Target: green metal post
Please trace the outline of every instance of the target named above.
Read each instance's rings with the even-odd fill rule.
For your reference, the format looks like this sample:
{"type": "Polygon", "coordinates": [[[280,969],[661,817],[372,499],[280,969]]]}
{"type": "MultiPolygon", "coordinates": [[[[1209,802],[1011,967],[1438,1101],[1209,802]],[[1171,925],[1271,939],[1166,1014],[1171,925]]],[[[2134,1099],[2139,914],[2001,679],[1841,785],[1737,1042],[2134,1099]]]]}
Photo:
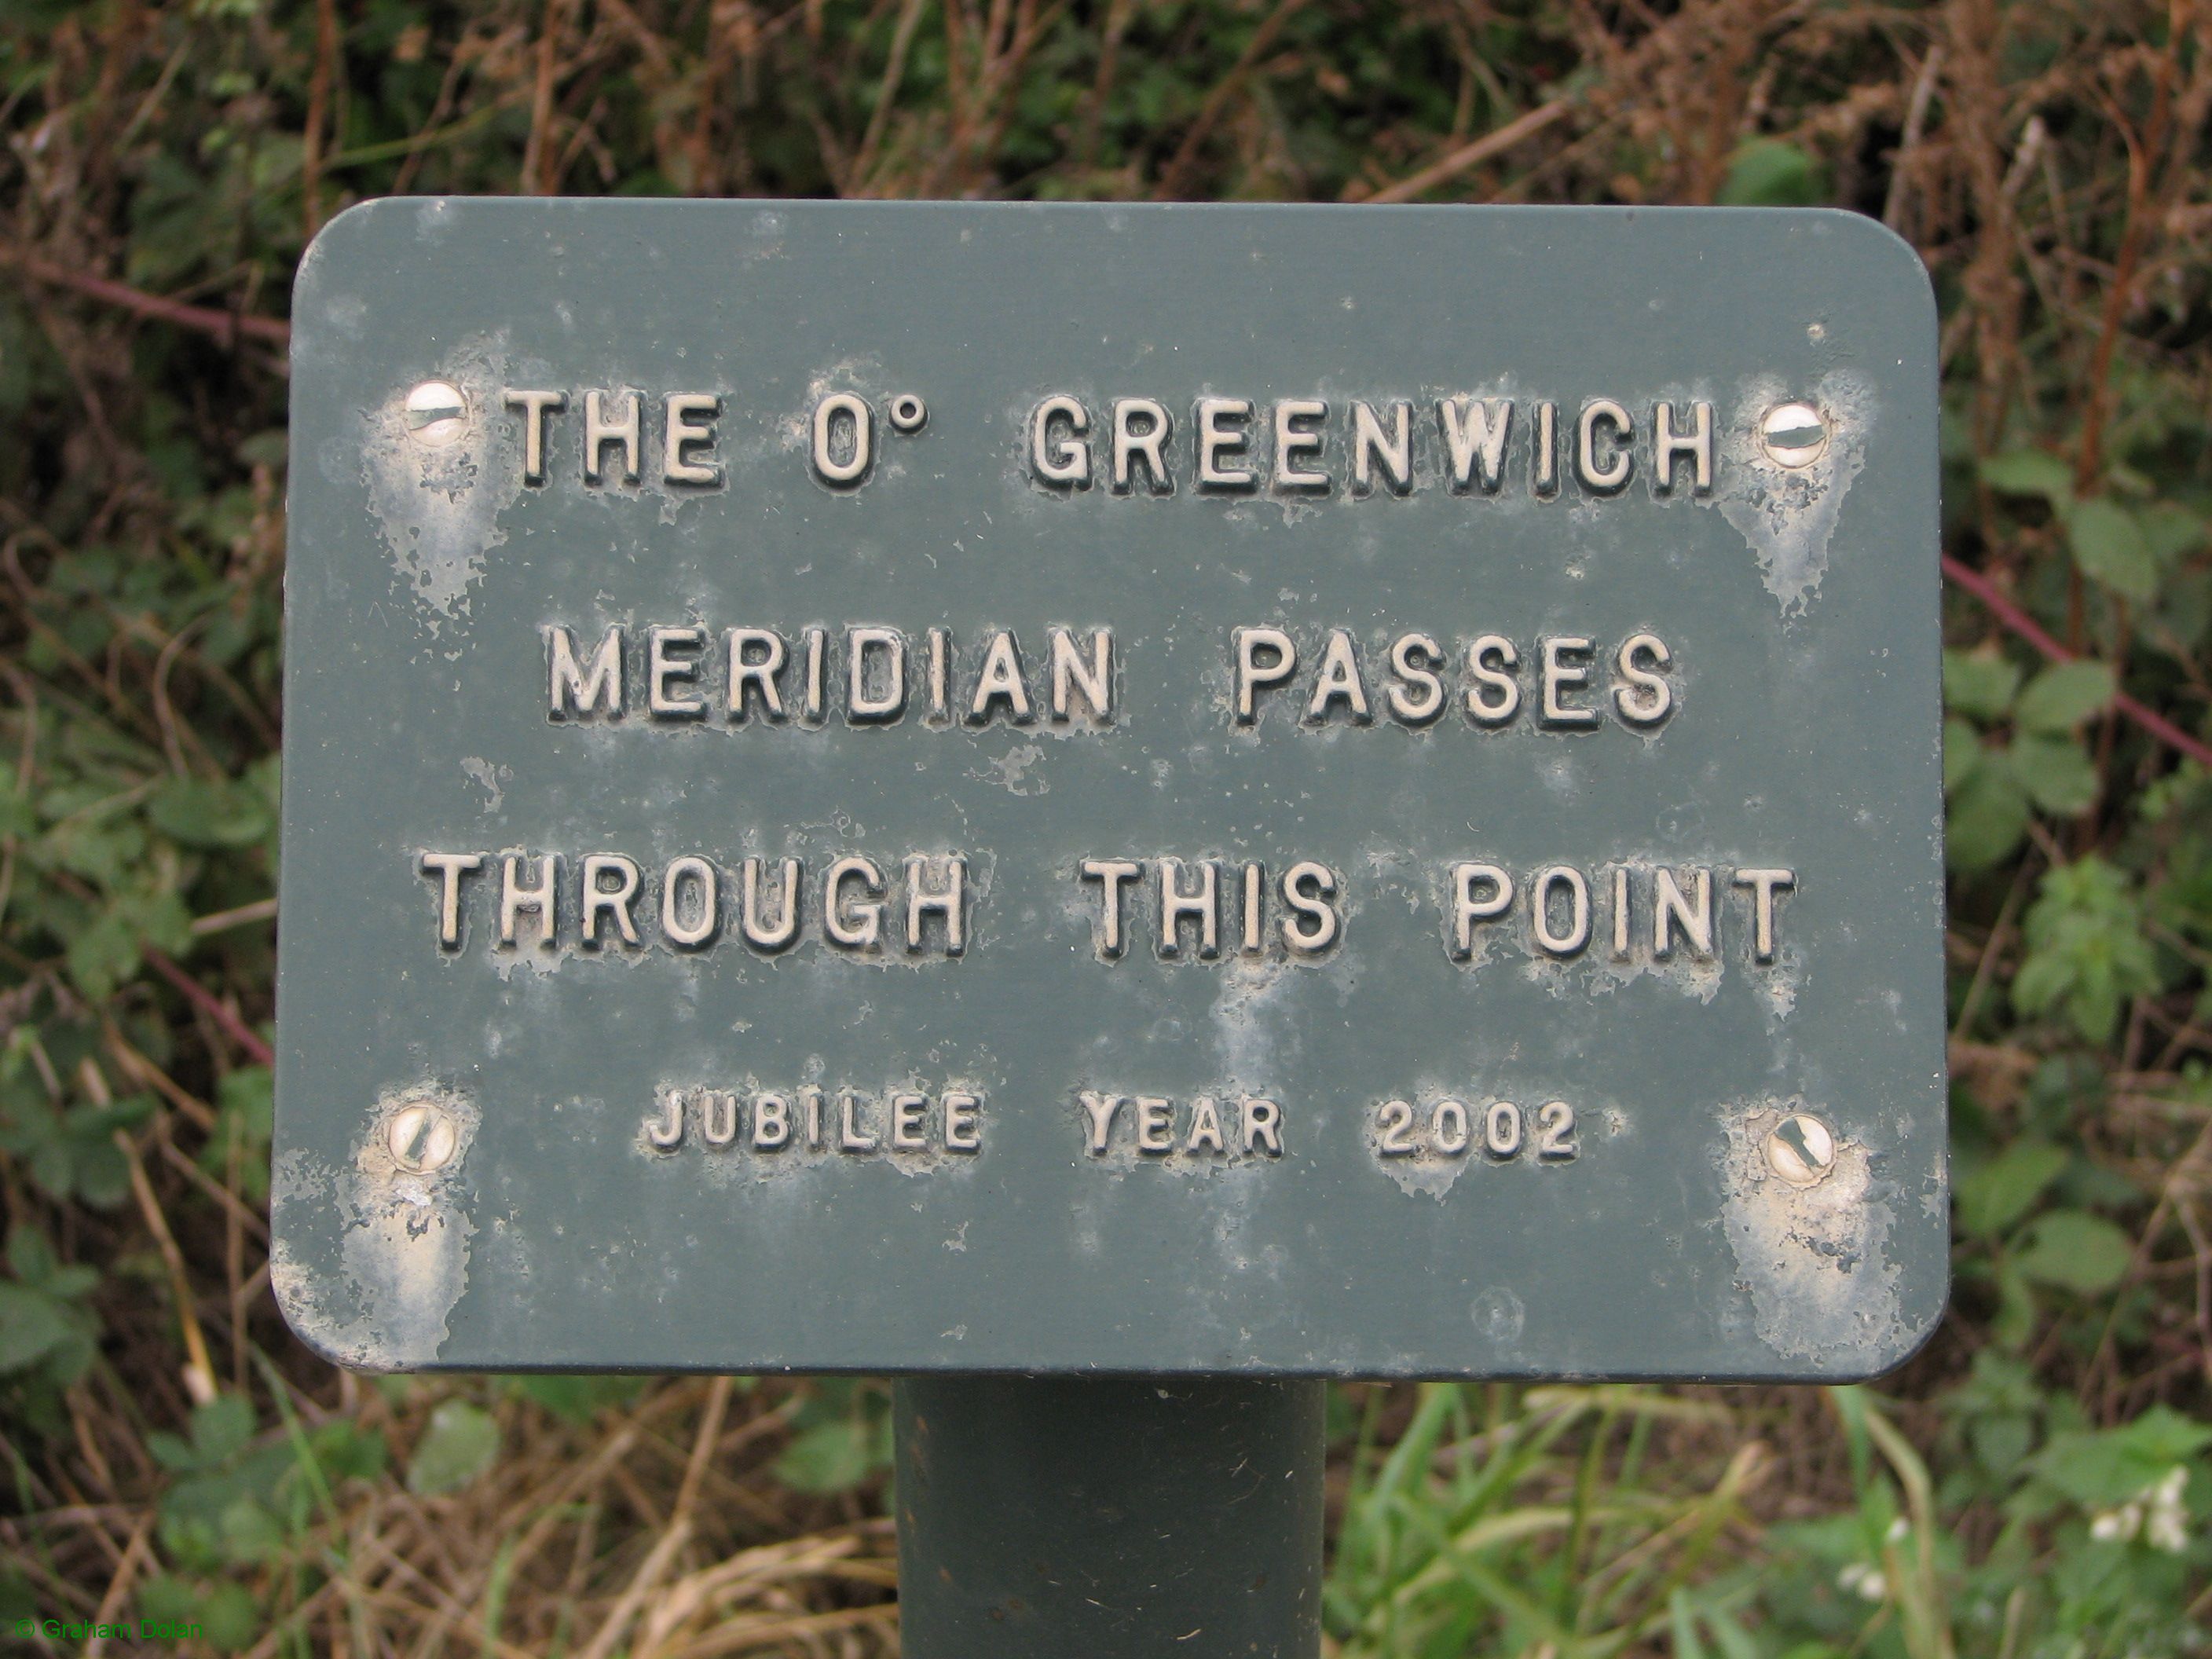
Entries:
{"type": "Polygon", "coordinates": [[[987,1378],[957,1376],[902,1378],[894,1387],[902,1654],[913,1659],[1312,1659],[1320,1652],[1324,1384],[1308,1381],[987,1378]]]}

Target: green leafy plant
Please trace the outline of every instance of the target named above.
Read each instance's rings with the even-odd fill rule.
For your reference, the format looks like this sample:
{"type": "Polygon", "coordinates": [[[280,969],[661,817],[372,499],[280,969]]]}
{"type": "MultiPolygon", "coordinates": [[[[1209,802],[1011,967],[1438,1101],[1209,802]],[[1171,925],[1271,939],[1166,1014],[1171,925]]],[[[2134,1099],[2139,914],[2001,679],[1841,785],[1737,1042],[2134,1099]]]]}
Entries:
{"type": "Polygon", "coordinates": [[[850,1491],[876,1478],[890,1466],[892,1448],[888,1395],[881,1386],[848,1379],[827,1378],[814,1382],[791,1419],[792,1437],[775,1465],[778,1479],[799,1492],[830,1495],[850,1491]]]}
{"type": "Polygon", "coordinates": [[[456,1490],[480,1476],[495,1462],[501,1448],[498,1425],[489,1413],[463,1400],[443,1401],[434,1410],[407,1464],[407,1489],[418,1496],[435,1496],[456,1490]]]}
{"type": "Polygon", "coordinates": [[[9,1231],[6,1251],[9,1278],[0,1281],[0,1389],[18,1395],[25,1415],[49,1433],[60,1426],[60,1391],[78,1381],[90,1367],[97,1353],[98,1321],[85,1301],[100,1280],[96,1269],[62,1262],[40,1231],[20,1223],[9,1231]]]}
{"type": "Polygon", "coordinates": [[[2111,705],[2115,688],[2112,671],[2099,662],[2076,662],[2050,665],[2023,684],[2020,668],[2000,653],[1952,651],[1944,655],[1944,683],[1948,718],[1945,732],[1945,784],[1949,804],[1948,850],[1954,866],[1969,872],[1986,869],[2017,852],[2034,810],[2061,817],[2075,817],[2095,805],[2101,790],[2100,778],[2081,740],[2081,727],[2111,705]]]}
{"type": "Polygon", "coordinates": [[[2157,958],[2144,934],[2141,896],[2124,873],[2094,854],[2047,872],[2025,922],[2028,952],[2012,986],[2013,1000],[2024,1012],[2039,1015],[2056,1011],[2064,1013],[2081,1037],[2094,1043],[2110,1040],[2127,1000],[2160,989],[2157,958]]]}

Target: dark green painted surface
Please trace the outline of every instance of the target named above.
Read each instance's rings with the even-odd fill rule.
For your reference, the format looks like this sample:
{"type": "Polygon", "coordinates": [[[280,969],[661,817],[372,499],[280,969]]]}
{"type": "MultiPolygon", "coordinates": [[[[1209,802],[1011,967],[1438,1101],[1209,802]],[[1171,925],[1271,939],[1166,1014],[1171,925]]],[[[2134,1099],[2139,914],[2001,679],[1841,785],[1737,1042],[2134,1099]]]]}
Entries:
{"type": "Polygon", "coordinates": [[[335,221],[304,261],[296,301],[274,1279],[295,1327],[349,1364],[391,1366],[1843,1377],[1893,1365],[1933,1325],[1946,1289],[1933,310],[1924,274],[1874,224],[1832,213],[386,201],[335,221]],[[1012,629],[1042,702],[1048,628],[1114,630],[1113,723],[896,722],[656,721],[641,705],[647,626],[808,628],[949,629],[963,694],[991,629],[1012,629]],[[665,1090],[794,1092],[807,1085],[863,1095],[879,1139],[890,1091],[924,1094],[927,1152],[819,1153],[647,1143],[665,1090]],[[854,958],[822,937],[819,884],[832,859],[860,854],[896,875],[910,852],[967,858],[967,949],[854,958]],[[1082,399],[1098,441],[1113,398],[1155,398],[1171,413],[1172,495],[1042,489],[1023,464],[1029,411],[1054,392],[1082,399]],[[1131,902],[1132,949],[1102,961],[1083,859],[1220,860],[1223,956],[1162,961],[1131,902]],[[1275,399],[1323,398],[1325,494],[1211,495],[1193,487],[1194,404],[1204,395],[1254,399],[1258,466],[1275,399]],[[721,936],[686,952],[639,905],[640,949],[580,945],[576,889],[586,854],[626,854],[648,883],[691,854],[723,874],[721,936]],[[1524,708],[1495,731],[1455,710],[1417,730],[1384,707],[1389,642],[1412,631],[1458,659],[1484,633],[1515,641],[1524,708]],[[1583,872],[1593,938],[1563,962],[1531,940],[1525,903],[1489,925],[1472,963],[1447,951],[1449,866],[1583,872]],[[1123,1106],[1106,1157],[1085,1153],[1080,1091],[1170,1098],[1180,1149],[1194,1097],[1277,1104],[1282,1153],[1137,1152],[1123,1106]],[[629,628],[631,709],[617,720],[549,719],[546,627],[629,628]],[[1498,495],[1448,489],[1436,401],[1463,393],[1516,400],[1498,495]],[[745,857],[801,859],[808,890],[799,942],[772,957],[738,939],[733,883],[745,857]],[[587,486],[579,463],[586,388],[644,392],[642,484],[587,486]],[[1415,477],[1404,496],[1350,486],[1351,404],[1410,402],[1415,477]],[[556,949],[497,947],[502,854],[562,857],[556,949]],[[809,471],[808,412],[840,391],[876,410],[874,470],[842,491],[809,471]],[[1540,640],[1589,637],[1595,730],[1547,730],[1530,716],[1540,640]],[[1231,717],[1231,629],[1285,628],[1305,660],[1250,727],[1231,717]],[[1653,406],[1715,408],[1713,490],[1653,489],[1653,406]],[[1276,882],[1298,860],[1333,872],[1341,938],[1310,957],[1282,948],[1276,882]],[[1716,955],[1650,952],[1657,869],[1713,882],[1716,955]],[[1572,475],[1575,417],[1597,397],[1632,415],[1633,477],[1608,497],[1572,475]],[[661,398],[715,394],[714,486],[661,481],[661,398]],[[1639,631],[1666,642],[1672,714],[1650,731],[1614,715],[1612,653],[1639,631]],[[1350,629],[1376,718],[1300,720],[1328,629],[1350,629]],[[1382,1157],[1376,1110],[1403,1098],[1425,1128],[1446,1097],[1472,1109],[1476,1151],[1382,1157]],[[1763,1156],[1768,1129],[1794,1111],[1828,1125],[1838,1148],[1826,1179],[1796,1188],[1763,1156]],[[1828,452],[1786,475],[1757,450],[1763,412],[1797,398],[1825,411],[1828,452]],[[424,1176],[393,1166],[391,1119],[419,1101],[450,1115],[455,1155],[424,1176]],[[433,379],[466,398],[459,437],[434,449],[409,435],[403,400],[433,379]],[[443,951],[424,849],[484,856],[462,888],[460,947],[443,951]],[[563,390],[538,486],[502,388],[563,390]],[[1756,961],[1747,867],[1790,868],[1772,963],[1756,961]],[[1535,404],[1559,404],[1564,481],[1551,499],[1529,486],[1535,404]],[[1237,953],[1243,862],[1266,867],[1267,950],[1237,953]],[[938,1146],[946,1091],[979,1097],[980,1151],[938,1146]],[[1535,1113],[1552,1100],[1574,1108],[1573,1158],[1537,1157],[1535,1113]],[[1480,1150],[1484,1109],[1508,1100],[1528,1118],[1513,1157],[1480,1150]],[[1632,951],[1613,952],[1612,870],[1632,867],[1632,951]],[[919,434],[887,429],[891,398],[927,399],[919,434]]]}
{"type": "Polygon", "coordinates": [[[894,1388],[902,1651],[917,1659],[1023,1659],[1048,1653],[1108,1659],[1170,1651],[1210,1659],[1309,1659],[1320,1651],[1324,1483],[1323,1386],[1317,1382],[1201,1379],[1160,1381],[943,1377],[902,1378],[894,1388]]]}

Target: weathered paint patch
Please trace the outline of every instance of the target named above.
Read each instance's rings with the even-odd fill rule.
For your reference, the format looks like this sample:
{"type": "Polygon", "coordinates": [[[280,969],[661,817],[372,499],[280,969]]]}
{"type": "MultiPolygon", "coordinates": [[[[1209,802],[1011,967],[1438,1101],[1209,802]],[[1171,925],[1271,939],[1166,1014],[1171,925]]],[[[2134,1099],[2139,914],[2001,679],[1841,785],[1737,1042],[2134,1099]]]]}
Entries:
{"type": "Polygon", "coordinates": [[[402,1371],[434,1364],[448,1334],[448,1317],[468,1285],[469,1240],[474,1234],[459,1175],[479,1122],[476,1106],[453,1091],[432,1086],[395,1090],[380,1097],[349,1171],[336,1170],[300,1152],[278,1158],[272,1171],[271,1203],[277,1243],[271,1259],[271,1285],[289,1322],[303,1339],[335,1362],[363,1371],[402,1371]],[[436,1171],[413,1175],[397,1164],[387,1145],[389,1121],[404,1105],[428,1102],[445,1111],[455,1125],[456,1144],[451,1158],[436,1171]],[[287,1238],[317,1236],[303,1226],[284,1224],[283,1211],[295,1205],[337,1208],[343,1220],[336,1264],[307,1264],[283,1244],[287,1238]]]}
{"type": "Polygon", "coordinates": [[[1743,537],[1758,560],[1765,584],[1786,617],[1807,611],[1826,570],[1830,545],[1846,494],[1862,470],[1879,403],[1870,386],[1856,374],[1838,370],[1823,375],[1812,400],[1826,418],[1830,437],[1820,458],[1800,468],[1784,468],[1768,459],[1759,441],[1759,427],[1765,410],[1803,394],[1765,376],[1745,382],[1722,439],[1721,475],[1735,482],[1713,499],[1723,515],[1743,537]]]}
{"type": "Polygon", "coordinates": [[[1018,744],[1001,756],[986,760],[979,769],[971,769],[968,775],[999,785],[1018,798],[1048,793],[1049,784],[1037,769],[1046,752],[1036,743],[1018,744]]]}
{"type": "Polygon", "coordinates": [[[1481,1292],[1470,1305],[1470,1318],[1486,1342],[1502,1356],[1516,1352],[1526,1320],[1526,1309],[1521,1298],[1508,1286],[1492,1286],[1481,1292]]]}
{"type": "Polygon", "coordinates": [[[504,799],[505,786],[513,777],[512,768],[477,757],[465,757],[459,763],[461,771],[486,793],[486,800],[483,811],[488,814],[497,813],[504,799]]]}
{"type": "Polygon", "coordinates": [[[1378,1169],[1408,1196],[1424,1193],[1441,1204],[1462,1176],[1473,1164],[1480,1161],[1480,1153],[1468,1152],[1454,1157],[1425,1150],[1412,1155],[1385,1156],[1380,1149],[1380,1133],[1370,1114],[1367,1136],[1368,1149],[1378,1169]]]}
{"type": "Polygon", "coordinates": [[[507,538],[498,522],[524,487],[513,420],[505,416],[499,400],[505,380],[506,353],[490,342],[477,341],[457,351],[436,374],[461,391],[467,400],[467,428],[459,439],[442,447],[426,447],[410,436],[404,404],[410,386],[396,384],[382,404],[362,411],[362,473],[372,513],[402,582],[416,600],[422,620],[433,635],[467,617],[471,591],[484,574],[487,552],[507,538]]]}
{"type": "Polygon", "coordinates": [[[1854,1370],[1864,1369],[1863,1357],[1895,1355],[1910,1339],[1899,1312],[1899,1268],[1887,1259],[1893,1212],[1877,1194],[1866,1146],[1837,1135],[1832,1167],[1824,1179],[1809,1187],[1794,1187],[1770,1168],[1765,1149],[1769,1134],[1785,1116],[1802,1110],[1832,1118],[1801,1101],[1768,1099],[1723,1108],[1724,1148],[1721,1161],[1724,1229],[1737,1265],[1739,1280],[1751,1297],[1755,1334],[1778,1357],[1793,1361],[1828,1361],[1854,1370]]]}
{"type": "MultiPolygon", "coordinates": [[[[1263,1096],[1287,1064],[1295,1063],[1304,1042],[1301,1017],[1304,976],[1315,971],[1315,964],[1284,955],[1254,958],[1240,957],[1210,969],[1218,976],[1210,1013],[1211,1042],[1214,1065],[1221,1077],[1235,1086],[1263,1096]]],[[[1336,974],[1340,985],[1346,969],[1334,962],[1320,971],[1336,974]]],[[[1356,953],[1347,949],[1344,959],[1355,962],[1348,972],[1357,974],[1356,953]]]]}

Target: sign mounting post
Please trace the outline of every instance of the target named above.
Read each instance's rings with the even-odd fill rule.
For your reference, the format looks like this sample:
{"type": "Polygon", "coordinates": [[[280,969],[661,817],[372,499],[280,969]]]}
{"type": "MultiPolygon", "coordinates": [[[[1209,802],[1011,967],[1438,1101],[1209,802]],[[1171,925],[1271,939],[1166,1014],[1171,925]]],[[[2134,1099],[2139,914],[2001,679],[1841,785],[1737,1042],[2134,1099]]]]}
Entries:
{"type": "Polygon", "coordinates": [[[1917,260],[1879,225],[1829,211],[1143,207],[434,199],[378,201],[336,219],[305,256],[296,293],[273,1285],[296,1331],[335,1361],[362,1368],[896,1373],[911,1653],[1158,1651],[1200,1585],[1219,1614],[1188,1652],[1313,1651],[1322,1377],[1839,1379],[1893,1367],[1933,1328],[1947,1291],[1934,305],[1917,260]],[[1160,1587],[1168,1559],[1098,1529],[1136,1505],[1204,1558],[1166,1590],[1085,1600],[1085,1571],[1160,1587]],[[1266,1589],[1231,1590],[1248,1547],[1283,1564],[1266,1589]],[[1236,1516],[1250,1468],[1280,1482],[1236,1516]]]}

